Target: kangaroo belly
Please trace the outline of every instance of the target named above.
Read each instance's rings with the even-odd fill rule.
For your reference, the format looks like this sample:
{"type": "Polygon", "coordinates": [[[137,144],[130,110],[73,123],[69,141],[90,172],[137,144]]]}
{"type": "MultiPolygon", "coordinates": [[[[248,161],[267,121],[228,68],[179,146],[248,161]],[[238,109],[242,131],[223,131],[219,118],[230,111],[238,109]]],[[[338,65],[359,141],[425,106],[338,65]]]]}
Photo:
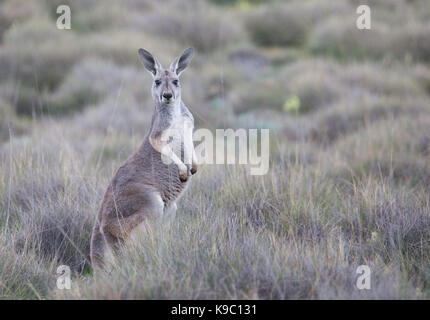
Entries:
{"type": "Polygon", "coordinates": [[[185,189],[188,183],[180,181],[178,169],[177,165],[173,163],[169,164],[165,164],[161,158],[161,154],[154,150],[149,143],[145,146],[148,150],[147,155],[144,159],[143,168],[142,168],[145,173],[143,177],[144,179],[143,183],[151,185],[157,189],[166,205],[176,200],[185,189]]]}
{"type": "Polygon", "coordinates": [[[181,194],[186,188],[189,180],[186,182],[182,182],[179,178],[178,169],[175,164],[168,165],[168,170],[164,172],[159,182],[160,184],[160,192],[163,200],[167,206],[172,202],[179,198],[181,194]]]}

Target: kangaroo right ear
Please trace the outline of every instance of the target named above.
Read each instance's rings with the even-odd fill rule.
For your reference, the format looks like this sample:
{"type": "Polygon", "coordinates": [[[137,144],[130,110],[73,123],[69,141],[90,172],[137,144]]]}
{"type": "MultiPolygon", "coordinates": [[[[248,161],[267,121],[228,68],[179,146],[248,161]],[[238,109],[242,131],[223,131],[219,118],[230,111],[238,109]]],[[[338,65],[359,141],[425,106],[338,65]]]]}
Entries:
{"type": "Polygon", "coordinates": [[[141,61],[146,69],[154,76],[155,76],[157,72],[161,67],[160,63],[153,57],[151,53],[150,53],[144,49],[140,48],[138,51],[139,56],[141,61]]]}
{"type": "Polygon", "coordinates": [[[175,59],[170,66],[170,71],[175,72],[178,76],[183,72],[190,62],[192,58],[193,54],[193,48],[188,48],[183,52],[181,56],[175,59]]]}

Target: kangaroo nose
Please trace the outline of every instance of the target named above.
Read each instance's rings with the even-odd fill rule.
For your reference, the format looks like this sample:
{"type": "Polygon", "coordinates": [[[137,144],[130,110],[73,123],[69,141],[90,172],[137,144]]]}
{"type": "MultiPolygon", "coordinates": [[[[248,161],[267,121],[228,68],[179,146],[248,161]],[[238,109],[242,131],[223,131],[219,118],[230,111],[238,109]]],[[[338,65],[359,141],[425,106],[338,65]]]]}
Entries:
{"type": "Polygon", "coordinates": [[[167,99],[171,99],[172,97],[172,93],[163,93],[163,98],[167,99]]]}

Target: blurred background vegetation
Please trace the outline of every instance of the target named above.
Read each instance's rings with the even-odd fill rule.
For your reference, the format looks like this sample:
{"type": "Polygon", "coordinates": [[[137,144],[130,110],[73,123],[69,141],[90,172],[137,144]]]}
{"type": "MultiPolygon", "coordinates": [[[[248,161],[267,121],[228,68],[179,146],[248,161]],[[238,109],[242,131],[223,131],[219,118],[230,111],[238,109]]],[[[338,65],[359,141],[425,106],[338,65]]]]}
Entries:
{"type": "Polygon", "coordinates": [[[165,253],[148,243],[140,266],[138,257],[121,269],[114,281],[85,280],[66,298],[155,298],[159,297],[194,298],[420,298],[429,296],[430,264],[430,164],[430,3],[426,0],[310,0],[306,1],[212,0],[128,0],[122,1],[104,0],[0,0],[0,243],[0,297],[25,298],[58,297],[51,279],[59,262],[71,265],[78,276],[88,274],[89,235],[103,192],[116,167],[138,147],[148,128],[153,108],[150,92],[151,78],[138,61],[137,48],[146,48],[166,66],[189,45],[196,50],[192,63],[182,77],[182,98],[194,115],[197,128],[271,128],[271,173],[263,177],[249,177],[245,171],[206,166],[196,178],[184,198],[169,242],[163,242],[165,253]],[[357,292],[352,284],[356,265],[368,264],[374,268],[376,282],[371,292],[357,292]],[[201,251],[208,250],[217,244],[217,232],[226,237],[217,254],[206,256],[209,267],[187,251],[197,241],[201,251]],[[56,29],[56,7],[62,3],[71,6],[72,30],[56,29]],[[356,7],[367,3],[371,8],[372,30],[356,29],[356,7]],[[123,274],[131,275],[146,285],[124,287],[123,274]],[[153,277],[139,274],[141,269],[166,271],[153,277]],[[196,237],[172,247],[174,240],[186,237],[196,231],[196,237]],[[214,221],[213,229],[203,223],[208,217],[214,221]],[[190,230],[181,229],[181,224],[189,225],[190,230]],[[241,226],[237,231],[231,218],[241,226]]]}

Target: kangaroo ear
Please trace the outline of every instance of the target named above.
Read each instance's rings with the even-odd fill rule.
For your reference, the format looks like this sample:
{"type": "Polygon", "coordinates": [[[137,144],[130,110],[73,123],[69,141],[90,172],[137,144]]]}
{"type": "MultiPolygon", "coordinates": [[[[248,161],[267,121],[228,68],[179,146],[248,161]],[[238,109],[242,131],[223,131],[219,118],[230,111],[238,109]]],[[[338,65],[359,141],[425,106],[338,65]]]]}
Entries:
{"type": "Polygon", "coordinates": [[[154,76],[156,75],[157,71],[161,69],[161,66],[159,62],[153,57],[151,53],[150,53],[144,49],[140,48],[138,51],[139,56],[141,61],[146,69],[154,76]]]}
{"type": "Polygon", "coordinates": [[[170,66],[170,71],[175,72],[178,76],[183,72],[190,62],[192,58],[193,54],[193,48],[188,48],[183,52],[181,56],[175,59],[170,66]]]}

